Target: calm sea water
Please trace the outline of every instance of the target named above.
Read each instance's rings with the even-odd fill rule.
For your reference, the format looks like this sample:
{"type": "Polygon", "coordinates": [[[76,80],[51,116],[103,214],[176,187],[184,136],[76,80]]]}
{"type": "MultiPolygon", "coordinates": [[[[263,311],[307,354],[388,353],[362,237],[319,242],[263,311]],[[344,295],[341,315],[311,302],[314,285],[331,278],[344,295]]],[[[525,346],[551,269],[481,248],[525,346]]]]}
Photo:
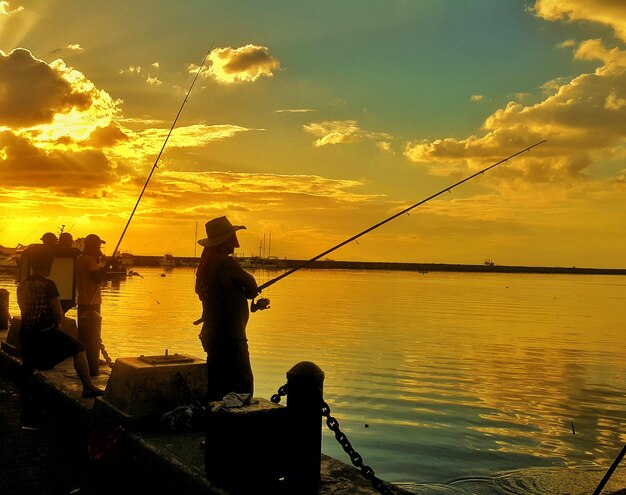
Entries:
{"type": "MultiPolygon", "coordinates": [[[[626,306],[626,276],[432,273],[372,271],[300,270],[263,292],[272,301],[271,310],[252,314],[248,332],[257,396],[269,398],[286,380],[286,372],[299,361],[313,361],[325,371],[324,393],[332,414],[366,462],[382,479],[401,483],[414,493],[531,493],[554,494],[591,492],[626,441],[626,339],[624,334],[626,306]]],[[[103,339],[111,358],[168,352],[204,356],[193,322],[202,310],[193,290],[194,268],[169,269],[134,267],[143,276],[108,283],[104,289],[103,339]]],[[[322,444],[325,454],[350,462],[327,430],[322,444]]],[[[11,311],[18,314],[13,279],[0,273],[0,286],[11,290],[11,311]]],[[[278,272],[253,272],[259,283],[267,282],[278,272]]],[[[614,482],[626,487],[626,476],[616,473],[614,482]]]]}

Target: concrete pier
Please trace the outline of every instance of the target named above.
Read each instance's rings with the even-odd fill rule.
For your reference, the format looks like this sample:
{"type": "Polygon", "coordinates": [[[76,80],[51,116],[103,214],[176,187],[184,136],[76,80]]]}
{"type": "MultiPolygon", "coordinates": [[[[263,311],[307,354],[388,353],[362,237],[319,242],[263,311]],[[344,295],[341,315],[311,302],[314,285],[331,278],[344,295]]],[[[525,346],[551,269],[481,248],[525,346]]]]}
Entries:
{"type": "MultiPolygon", "coordinates": [[[[45,415],[51,419],[58,434],[68,438],[77,438],[76,449],[85,453],[85,464],[93,475],[105,478],[107,484],[113,483],[117,486],[142,487],[145,493],[184,493],[188,495],[239,495],[243,493],[235,487],[226,488],[205,475],[205,451],[201,443],[208,440],[207,449],[220,449],[219,444],[211,444],[204,429],[185,431],[165,431],[152,426],[128,425],[122,426],[108,415],[94,414],[94,399],[81,398],[81,385],[72,365],[72,360],[68,359],[50,371],[38,372],[35,377],[34,393],[38,401],[45,409],[45,415]],[[122,435],[115,441],[115,435],[121,431],[122,435]],[[108,437],[110,445],[100,439],[108,437]]],[[[321,481],[316,494],[323,495],[374,495],[378,493],[367,480],[363,479],[357,469],[335,459],[321,455],[321,481]]],[[[20,358],[0,350],[0,375],[17,381],[21,368],[20,358]]],[[[246,490],[253,488],[255,493],[287,494],[280,486],[265,487],[263,480],[253,478],[252,483],[246,483],[246,490]]],[[[105,389],[111,372],[104,366],[100,374],[93,378],[95,384],[105,389]]],[[[394,486],[393,491],[398,495],[409,495],[406,491],[394,486]]],[[[263,445],[243,445],[242,448],[255,448],[262,453],[263,445]]],[[[0,341],[6,340],[7,331],[0,331],[0,341]]],[[[261,399],[257,408],[268,402],[261,399]]],[[[248,473],[242,472],[240,476],[245,477],[248,473]]],[[[121,490],[115,493],[127,493],[121,490]]]]}

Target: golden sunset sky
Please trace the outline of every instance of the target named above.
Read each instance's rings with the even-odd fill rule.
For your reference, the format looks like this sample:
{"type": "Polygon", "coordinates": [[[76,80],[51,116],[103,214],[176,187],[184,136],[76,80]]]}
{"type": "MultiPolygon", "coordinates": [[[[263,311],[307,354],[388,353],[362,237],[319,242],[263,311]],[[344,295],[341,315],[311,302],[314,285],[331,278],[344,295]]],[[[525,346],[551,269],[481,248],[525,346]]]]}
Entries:
{"type": "Polygon", "coordinates": [[[0,0],[0,245],[38,242],[44,231],[58,232],[61,224],[77,238],[96,232],[114,248],[206,52],[213,46],[120,247],[135,254],[193,256],[196,225],[201,238],[206,220],[223,215],[248,228],[240,234],[241,255],[257,254],[262,237],[272,235],[271,255],[304,260],[492,163],[545,138],[547,143],[428,203],[332,254],[333,259],[480,264],[489,257],[497,264],[626,268],[626,3],[613,0],[474,0],[212,1],[111,0],[102,2],[0,0]]]}

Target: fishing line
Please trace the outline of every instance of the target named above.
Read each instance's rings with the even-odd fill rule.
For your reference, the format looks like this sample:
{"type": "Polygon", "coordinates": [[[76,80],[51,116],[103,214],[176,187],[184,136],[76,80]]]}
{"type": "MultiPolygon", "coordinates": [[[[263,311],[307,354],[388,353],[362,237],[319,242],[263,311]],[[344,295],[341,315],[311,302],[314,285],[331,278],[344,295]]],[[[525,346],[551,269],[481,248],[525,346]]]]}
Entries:
{"type": "Polygon", "coordinates": [[[258,288],[259,292],[298,270],[327,255],[345,245],[353,241],[387,223],[402,215],[406,214],[415,208],[437,197],[446,192],[451,192],[451,190],[464,183],[511,159],[536,147],[546,142],[546,140],[542,140],[499,161],[467,177],[412,205],[376,224],[308,260],[287,271],[279,276],[263,284],[258,288]]]}

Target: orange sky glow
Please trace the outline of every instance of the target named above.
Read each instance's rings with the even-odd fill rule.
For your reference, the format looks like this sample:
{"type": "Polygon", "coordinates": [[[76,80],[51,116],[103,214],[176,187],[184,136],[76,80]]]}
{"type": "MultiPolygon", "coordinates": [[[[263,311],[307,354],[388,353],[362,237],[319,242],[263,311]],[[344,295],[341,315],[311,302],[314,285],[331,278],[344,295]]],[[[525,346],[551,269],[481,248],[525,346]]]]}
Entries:
{"type": "MultiPolygon", "coordinates": [[[[430,202],[331,255],[333,259],[481,264],[487,257],[499,264],[557,266],[626,267],[626,6],[607,0],[597,2],[538,0],[531,6],[516,1],[512,27],[524,26],[542,47],[524,69],[519,68],[527,49],[506,31],[493,33],[489,48],[509,41],[508,51],[499,54],[507,79],[495,85],[480,67],[482,52],[464,53],[466,79],[446,78],[445,56],[415,61],[417,50],[404,52],[395,36],[404,17],[420,22],[430,13],[393,3],[399,26],[380,26],[376,40],[381,56],[366,49],[349,55],[340,49],[362,35],[356,30],[343,32],[339,24],[305,31],[312,41],[308,51],[306,36],[277,23],[273,31],[250,17],[235,35],[218,31],[219,19],[210,18],[198,1],[179,8],[211,25],[173,26],[167,42],[133,31],[132,20],[146,3],[140,1],[123,16],[67,1],[30,2],[0,1],[0,246],[36,243],[45,231],[58,232],[62,225],[77,238],[95,232],[115,246],[208,46],[206,28],[216,39],[123,241],[122,250],[137,254],[190,256],[201,251],[193,244],[208,219],[223,215],[248,228],[240,234],[241,255],[258,254],[262,236],[272,235],[272,255],[305,260],[429,195],[544,138],[547,143],[430,202]],[[64,34],[50,28],[56,17],[72,17],[64,34]],[[186,30],[177,47],[170,43],[186,30]],[[428,110],[436,100],[437,112],[428,110]]],[[[168,13],[153,9],[141,29],[157,28],[168,13]]],[[[296,22],[306,26],[306,13],[293,6],[296,22]]],[[[366,29],[370,20],[358,16],[352,21],[366,29]]],[[[445,42],[432,36],[432,53],[445,42]]]]}

